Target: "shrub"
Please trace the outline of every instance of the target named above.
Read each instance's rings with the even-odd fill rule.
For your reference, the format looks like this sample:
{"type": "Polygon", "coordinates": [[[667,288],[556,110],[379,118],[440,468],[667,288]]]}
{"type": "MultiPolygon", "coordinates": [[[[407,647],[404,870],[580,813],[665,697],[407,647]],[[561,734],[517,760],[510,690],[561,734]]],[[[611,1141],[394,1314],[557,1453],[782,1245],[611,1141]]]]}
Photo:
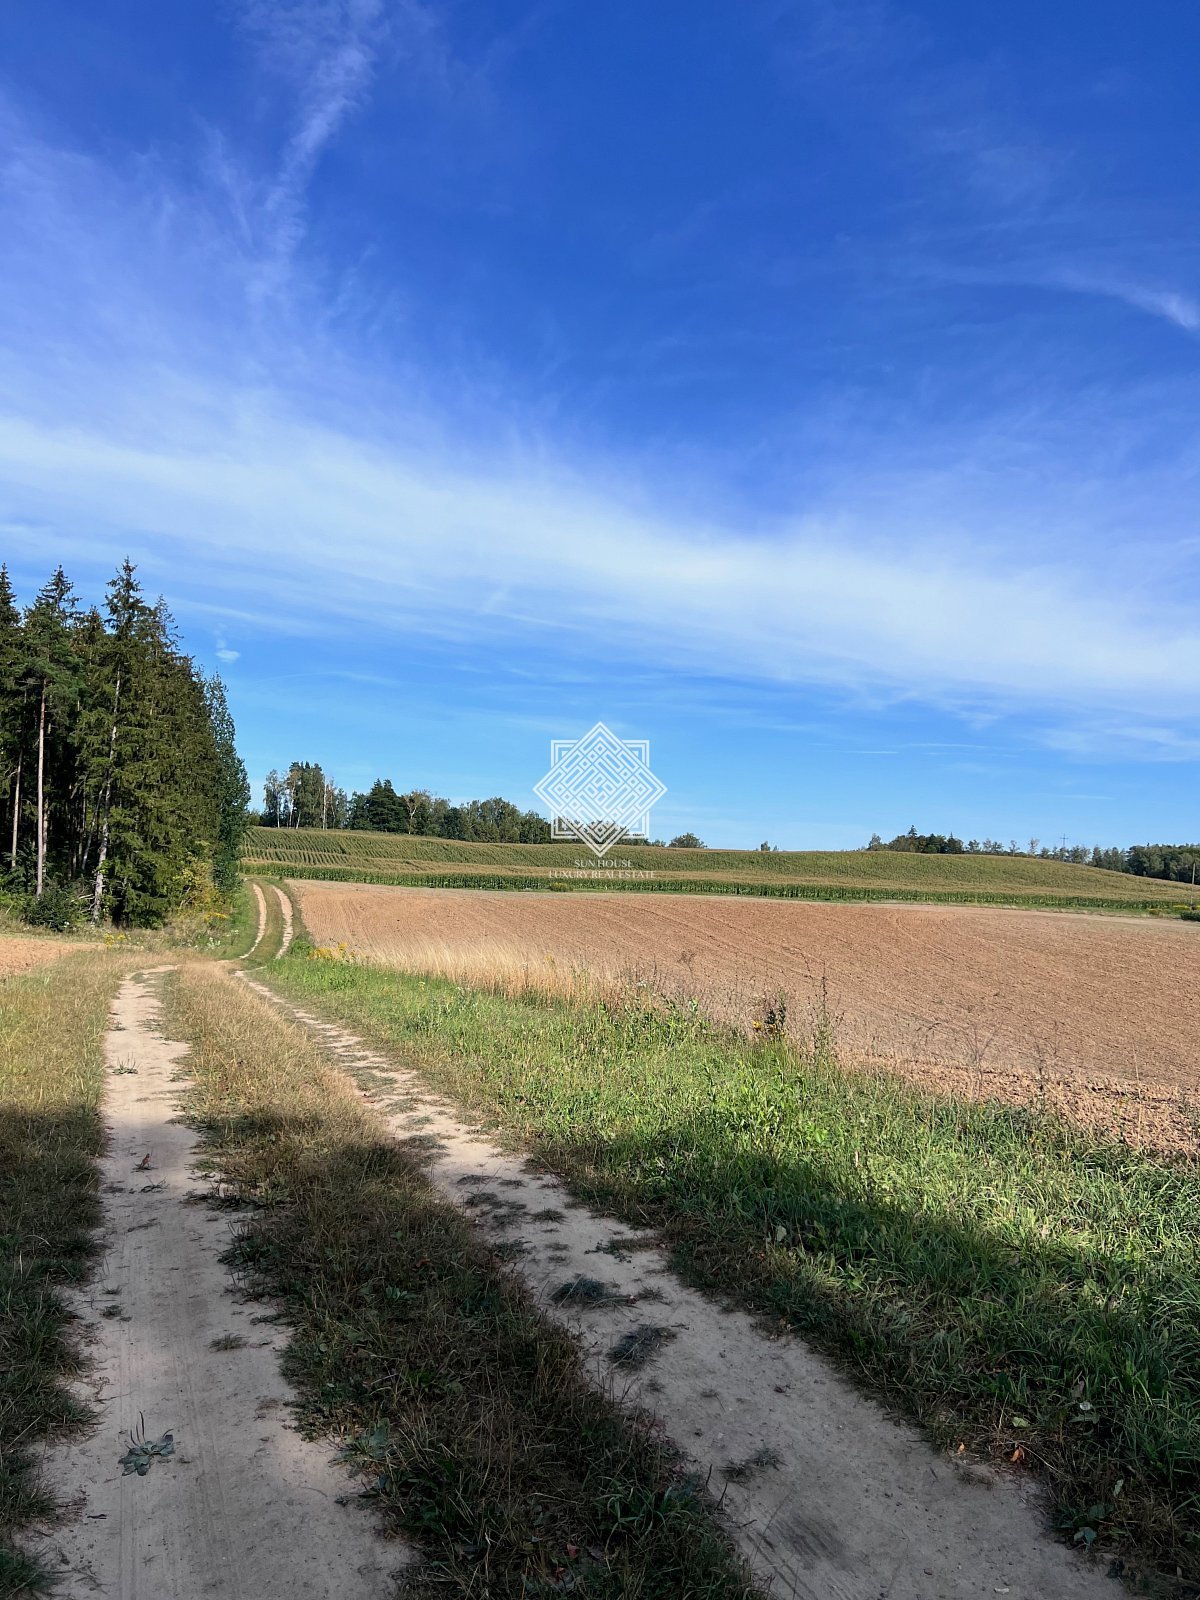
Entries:
{"type": "Polygon", "coordinates": [[[84,918],[84,893],[78,885],[52,880],[46,884],[40,897],[33,895],[26,896],[21,905],[20,912],[22,918],[28,925],[63,932],[76,927],[84,918]]]}

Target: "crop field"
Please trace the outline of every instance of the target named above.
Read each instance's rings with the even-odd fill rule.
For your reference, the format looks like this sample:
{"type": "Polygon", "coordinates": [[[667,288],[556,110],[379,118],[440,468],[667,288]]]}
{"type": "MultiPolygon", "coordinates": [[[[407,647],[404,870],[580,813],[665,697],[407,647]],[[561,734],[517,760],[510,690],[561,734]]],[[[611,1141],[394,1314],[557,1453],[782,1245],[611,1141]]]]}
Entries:
{"type": "Polygon", "coordinates": [[[320,947],[342,944],[369,961],[491,988],[646,990],[697,1001],[704,1013],[749,1029],[782,1015],[796,1036],[831,1030],[845,1059],[889,1066],[933,1088],[1054,1107],[1072,1118],[1158,1148],[1194,1149],[1200,1113],[1200,1002],[1195,991],[1200,929],[1185,922],[962,907],[816,904],[679,897],[486,893],[298,882],[293,885],[308,933],[320,947]]]}
{"type": "Polygon", "coordinates": [[[692,892],[797,899],[881,899],[1134,910],[1200,904],[1200,889],[1093,868],[1015,856],[929,856],[891,852],[775,852],[670,849],[646,846],[630,847],[597,863],[579,846],[468,843],[416,836],[337,830],[252,828],[242,851],[245,871],[268,876],[454,888],[538,888],[692,892]],[[623,876],[618,862],[631,862],[633,875],[623,876]]]}

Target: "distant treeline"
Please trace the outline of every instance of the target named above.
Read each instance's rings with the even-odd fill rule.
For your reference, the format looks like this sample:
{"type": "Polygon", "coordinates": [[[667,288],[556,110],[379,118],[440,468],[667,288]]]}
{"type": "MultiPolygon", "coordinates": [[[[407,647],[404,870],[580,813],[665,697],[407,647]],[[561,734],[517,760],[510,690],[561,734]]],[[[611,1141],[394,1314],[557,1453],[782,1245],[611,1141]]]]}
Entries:
{"type": "Polygon", "coordinates": [[[991,839],[963,841],[955,835],[920,834],[913,826],[908,832],[885,842],[877,833],[871,837],[866,849],[931,854],[976,854],[1018,856],[1090,866],[1163,880],[1192,883],[1200,881],[1200,845],[1136,845],[1128,848],[1072,845],[1046,846],[1033,837],[1024,848],[1015,839],[1006,843],[991,839]]]}
{"type": "Polygon", "coordinates": [[[85,908],[95,922],[107,913],[119,924],[158,925],[191,893],[234,886],[249,794],[222,683],[201,673],[180,648],[172,617],[161,600],[151,606],[144,598],[133,568],[127,561],[108,585],[103,609],[81,607],[71,583],[59,567],[24,611],[18,607],[6,568],[0,567],[0,797],[5,808],[4,873],[7,889],[23,898],[25,915],[53,926],[66,925],[85,908]]]}
{"type": "Polygon", "coordinates": [[[296,762],[283,775],[273,770],[266,778],[261,824],[268,827],[344,828],[484,842],[550,843],[550,823],[537,812],[521,809],[501,797],[455,804],[422,788],[398,792],[390,779],[379,779],[364,793],[350,793],[332,783],[318,763],[296,762]]]}
{"type": "MultiPolygon", "coordinates": [[[[551,823],[537,811],[520,808],[500,796],[456,804],[423,788],[397,791],[390,779],[377,779],[367,791],[350,793],[333,783],[318,762],[294,762],[284,774],[272,769],[265,780],[263,812],[256,820],[266,827],[296,828],[355,829],[475,842],[546,844],[552,842],[551,823]]],[[[669,841],[673,847],[703,848],[702,840],[689,832],[669,841]]],[[[665,842],[628,839],[626,844],[665,842]]]]}

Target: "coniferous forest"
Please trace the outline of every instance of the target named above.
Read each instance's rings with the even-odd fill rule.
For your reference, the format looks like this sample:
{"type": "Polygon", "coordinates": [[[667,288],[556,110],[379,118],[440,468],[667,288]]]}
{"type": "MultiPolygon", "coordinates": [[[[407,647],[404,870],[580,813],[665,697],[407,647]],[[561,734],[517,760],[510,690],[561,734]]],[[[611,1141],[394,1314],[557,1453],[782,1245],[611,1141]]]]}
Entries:
{"type": "Polygon", "coordinates": [[[171,615],[162,601],[149,602],[127,561],[109,583],[101,606],[85,606],[60,566],[22,610],[4,567],[0,567],[0,794],[5,825],[0,840],[6,885],[28,920],[61,927],[83,917],[130,926],[159,926],[190,897],[234,888],[249,793],[222,682],[205,676],[182,650],[171,615]]]}

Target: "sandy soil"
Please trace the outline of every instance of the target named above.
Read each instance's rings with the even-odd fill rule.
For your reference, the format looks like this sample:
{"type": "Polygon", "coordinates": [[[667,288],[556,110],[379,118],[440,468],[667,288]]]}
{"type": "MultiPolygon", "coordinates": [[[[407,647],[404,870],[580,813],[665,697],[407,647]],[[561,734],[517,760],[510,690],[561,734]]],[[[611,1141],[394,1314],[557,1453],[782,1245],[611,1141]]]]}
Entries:
{"type": "Polygon", "coordinates": [[[251,885],[256,902],[256,912],[257,916],[256,937],[247,954],[253,954],[261,943],[265,935],[267,919],[267,904],[261,886],[256,882],[251,885]]]}
{"type": "Polygon", "coordinates": [[[444,1193],[468,1208],[485,1234],[527,1247],[513,1268],[547,1314],[573,1329],[596,1379],[654,1417],[720,1496],[732,1534],[777,1600],[967,1600],[1007,1593],[1015,1600],[1099,1600],[1113,1588],[1096,1567],[1047,1536],[1043,1508],[1025,1483],[933,1452],[918,1434],[854,1391],[832,1366],[792,1337],[769,1338],[743,1313],[724,1309],[679,1282],[654,1243],[576,1203],[561,1185],[466,1129],[416,1075],[396,1068],[350,1032],[279,1000],[259,982],[245,981],[311,1030],[401,1137],[434,1138],[430,1175],[444,1193]],[[663,1342],[641,1371],[630,1373],[609,1358],[619,1338],[647,1326],[660,1330],[663,1342]],[[613,1299],[602,1307],[564,1309],[552,1299],[555,1289],[582,1277],[601,1281],[613,1299]]]}
{"type": "Polygon", "coordinates": [[[348,1473],[333,1464],[330,1443],[303,1441],[288,1421],[293,1395],[279,1374],[278,1353],[284,1337],[258,1303],[240,1303],[220,1257],[238,1217],[188,1202],[203,1185],[191,1172],[196,1135],[173,1120],[180,1099],[175,1079],[185,1048],[158,1035],[153,990],[144,978],[127,980],[119,994],[105,1048],[111,1072],[105,1104],[111,1135],[101,1177],[105,1208],[102,1268],[77,1305],[93,1366],[84,1396],[97,1410],[97,1425],[87,1437],[53,1446],[43,1465],[69,1515],[45,1540],[41,1557],[62,1574],[54,1593],[70,1600],[102,1594],[118,1600],[312,1600],[383,1600],[394,1593],[394,1574],[407,1558],[404,1547],[378,1539],[348,1473]],[[147,1476],[121,1474],[131,1428],[142,1427],[149,1441],[171,1432],[176,1454],[154,1461],[147,1476]],[[228,1337],[244,1342],[235,1349],[213,1349],[212,1341],[228,1337]]]}
{"type": "Polygon", "coordinates": [[[16,937],[0,937],[0,978],[23,974],[55,960],[74,950],[87,947],[82,943],[77,941],[60,941],[48,939],[16,937]]]}
{"type": "Polygon", "coordinates": [[[1042,1099],[1077,1120],[1161,1148],[1196,1148],[1200,1098],[1200,928],[1176,921],[962,907],[753,901],[671,895],[533,894],[395,888],[294,882],[304,922],[317,944],[347,942],[352,950],[401,965],[420,964],[422,953],[545,969],[548,960],[644,979],[657,987],[696,994],[710,1012],[748,1025],[768,995],[786,994],[792,1027],[806,1028],[824,978],[845,1057],[884,1064],[931,1086],[1028,1102],[1042,1099]]]}
{"type": "Polygon", "coordinates": [[[294,930],[293,925],[293,908],[291,898],[276,884],[274,890],[279,902],[282,918],[282,932],[280,944],[275,959],[280,959],[286,954],[292,942],[294,930]]]}

